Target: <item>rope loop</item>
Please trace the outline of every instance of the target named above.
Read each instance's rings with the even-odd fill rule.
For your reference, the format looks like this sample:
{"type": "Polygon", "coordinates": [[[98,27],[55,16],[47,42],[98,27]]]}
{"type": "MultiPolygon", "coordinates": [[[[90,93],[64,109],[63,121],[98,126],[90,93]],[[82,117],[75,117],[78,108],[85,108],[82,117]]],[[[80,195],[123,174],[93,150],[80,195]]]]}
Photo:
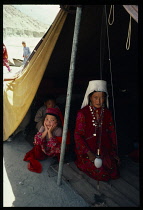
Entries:
{"type": "Polygon", "coordinates": [[[130,46],[131,34],[131,14],[130,16],[129,25],[128,30],[128,34],[126,44],[126,50],[129,50],[130,46]]]}
{"type": "Polygon", "coordinates": [[[110,10],[110,11],[108,19],[108,23],[109,25],[113,25],[114,19],[114,5],[111,5],[110,10]],[[111,18],[111,11],[112,13],[112,21],[111,18]]]}

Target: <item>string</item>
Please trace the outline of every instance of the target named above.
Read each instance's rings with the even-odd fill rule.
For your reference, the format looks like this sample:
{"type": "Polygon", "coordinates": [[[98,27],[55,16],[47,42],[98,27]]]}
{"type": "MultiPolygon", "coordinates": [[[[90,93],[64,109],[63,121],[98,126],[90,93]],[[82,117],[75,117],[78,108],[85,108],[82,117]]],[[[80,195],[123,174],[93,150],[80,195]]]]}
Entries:
{"type": "Polygon", "coordinates": [[[112,25],[114,21],[114,5],[111,5],[111,7],[110,7],[110,13],[109,12],[108,23],[109,25],[112,25]],[[111,13],[112,12],[112,22],[110,21],[111,13]],[[113,12],[112,12],[113,11],[113,12]]]}
{"type": "MultiPolygon", "coordinates": [[[[116,119],[115,114],[115,107],[114,103],[115,105],[114,100],[113,85],[112,70],[111,65],[112,67],[111,62],[110,47],[109,35],[108,28],[107,17],[107,13],[106,4],[105,6],[105,14],[106,20],[107,34],[107,42],[108,46],[109,60],[109,65],[111,80],[111,88],[113,103],[113,116],[115,129],[116,132],[116,120],[115,117],[116,119]]],[[[115,131],[116,135],[116,146],[117,144],[117,134],[115,131]]],[[[118,146],[117,148],[117,155],[118,153],[118,146]]]]}
{"type": "MultiPolygon", "coordinates": [[[[114,104],[113,87],[112,77],[111,66],[110,49],[109,40],[108,27],[107,20],[106,5],[103,7],[102,20],[101,29],[100,42],[100,78],[102,81],[102,65],[101,60],[103,63],[103,57],[101,55],[101,49],[105,49],[105,33],[106,35],[105,31],[107,28],[107,32],[108,48],[109,56],[110,68],[111,80],[112,86],[112,90],[113,106],[114,113],[115,111],[114,104]],[[104,31],[104,38],[103,35],[103,23],[105,23],[104,31]],[[101,47],[102,42],[104,45],[104,48],[102,45],[101,47]],[[104,21],[105,18],[105,22],[104,21]],[[104,41],[104,44],[103,42],[104,41]]],[[[102,105],[101,109],[100,118],[100,123],[98,120],[98,126],[99,138],[98,136],[99,140],[99,144],[98,146],[99,150],[99,156],[100,154],[101,143],[102,129],[103,119],[104,115],[103,117],[104,112],[104,108],[102,105]]],[[[114,21],[114,5],[113,7],[111,6],[110,10],[110,14],[108,20],[109,24],[112,25],[114,21]],[[113,9],[113,19],[111,23],[109,20],[111,13],[111,9],[113,9]]],[[[97,188],[99,191],[99,181],[97,176],[97,188]]],[[[95,134],[97,130],[97,129],[95,126],[95,134]]],[[[114,115],[115,118],[115,113],[114,115]]],[[[97,119],[97,116],[96,117],[97,119]]],[[[117,142],[117,139],[116,140],[117,142]]]]}
{"type": "Polygon", "coordinates": [[[99,151],[100,153],[101,142],[102,130],[102,126],[103,120],[102,122],[103,118],[103,107],[101,107],[101,116],[100,114],[101,118],[101,121],[99,127],[100,125],[99,130],[99,151]]]}
{"type": "MultiPolygon", "coordinates": [[[[104,58],[105,44],[105,32],[106,28],[105,15],[104,8],[103,6],[102,19],[101,27],[100,42],[100,79],[102,80],[103,62],[104,58]],[[102,51],[101,53],[101,49],[103,49],[102,51]]],[[[98,147],[100,152],[101,143],[102,129],[103,110],[103,106],[101,109],[101,111],[100,115],[102,119],[101,118],[101,122],[100,126],[102,126],[98,128],[99,130],[99,143],[98,147]]],[[[96,132],[96,127],[95,130],[96,132]]]]}
{"type": "MultiPolygon", "coordinates": [[[[104,53],[102,52],[104,51],[101,52],[102,49],[105,49],[105,33],[103,33],[103,26],[104,20],[103,22],[105,15],[104,16],[104,11],[103,9],[102,18],[101,28],[100,41],[100,78],[102,81],[102,76],[103,62],[103,57],[102,57],[104,53]],[[103,36],[104,34],[104,38],[103,36]],[[104,40],[104,44],[103,42],[104,40]]],[[[105,26],[104,24],[104,28],[105,30],[105,26]]]]}

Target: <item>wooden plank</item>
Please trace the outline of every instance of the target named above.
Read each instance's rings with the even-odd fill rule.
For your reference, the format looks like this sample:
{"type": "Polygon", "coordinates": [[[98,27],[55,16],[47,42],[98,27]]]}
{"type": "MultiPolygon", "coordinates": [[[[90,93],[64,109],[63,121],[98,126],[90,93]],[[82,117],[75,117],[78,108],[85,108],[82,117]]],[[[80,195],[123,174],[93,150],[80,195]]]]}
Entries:
{"type": "MultiPolygon", "coordinates": [[[[86,201],[87,202],[93,206],[91,207],[138,207],[140,202],[139,197],[139,190],[132,185],[132,183],[126,181],[128,176],[132,174],[132,181],[134,181],[134,177],[137,183],[138,179],[138,178],[137,174],[133,174],[135,169],[131,170],[127,169],[133,167],[130,161],[131,160],[124,160],[123,165],[121,168],[121,178],[120,178],[116,180],[111,180],[107,182],[100,181],[99,184],[99,191],[97,188],[97,181],[93,179],[88,176],[83,172],[78,169],[74,162],[66,163],[64,164],[63,169],[63,179],[68,182],[77,193],[83,197],[86,201]],[[101,203],[96,201],[96,197],[100,197],[101,203]],[[126,169],[125,167],[128,163],[128,167],[126,169]]],[[[58,165],[56,165],[55,167],[54,165],[54,170],[58,171],[58,165]]],[[[135,164],[136,169],[138,169],[138,165],[135,164]]]]}

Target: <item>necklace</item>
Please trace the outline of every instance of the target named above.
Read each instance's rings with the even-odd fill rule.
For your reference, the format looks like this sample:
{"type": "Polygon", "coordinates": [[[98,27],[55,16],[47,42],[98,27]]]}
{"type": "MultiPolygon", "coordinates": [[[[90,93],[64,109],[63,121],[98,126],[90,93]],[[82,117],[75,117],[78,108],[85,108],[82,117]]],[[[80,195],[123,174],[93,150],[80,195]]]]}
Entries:
{"type": "Polygon", "coordinates": [[[97,128],[101,127],[103,123],[102,118],[103,120],[104,108],[101,108],[100,116],[99,114],[99,110],[98,109],[94,109],[94,107],[90,106],[89,105],[89,109],[92,116],[92,123],[94,127],[95,125],[95,131],[93,135],[94,136],[96,136],[97,128]]]}

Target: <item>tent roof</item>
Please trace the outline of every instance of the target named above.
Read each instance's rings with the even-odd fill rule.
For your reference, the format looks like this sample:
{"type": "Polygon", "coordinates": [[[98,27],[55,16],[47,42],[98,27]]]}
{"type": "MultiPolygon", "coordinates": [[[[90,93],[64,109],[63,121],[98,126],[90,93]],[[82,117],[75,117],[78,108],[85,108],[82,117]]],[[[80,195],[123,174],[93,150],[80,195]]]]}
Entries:
{"type": "MultiPolygon", "coordinates": [[[[76,60],[75,80],[84,77],[89,78],[95,78],[100,77],[100,71],[102,70],[104,79],[110,79],[109,64],[109,55],[107,35],[106,30],[105,17],[104,15],[102,24],[102,18],[104,9],[104,5],[87,5],[83,7],[81,21],[79,36],[77,57],[76,60]]],[[[128,73],[127,69],[130,69],[130,77],[133,73],[134,76],[134,70],[137,69],[138,43],[138,25],[134,19],[132,19],[132,23],[130,49],[126,51],[126,43],[128,31],[129,21],[130,17],[122,5],[116,5],[114,13],[114,23],[110,27],[108,24],[109,38],[110,54],[112,62],[112,69],[113,73],[116,72],[116,76],[123,74],[123,78],[127,77],[128,73]]],[[[48,64],[47,71],[45,72],[45,76],[57,78],[62,78],[63,83],[65,78],[66,82],[68,77],[70,60],[75,18],[75,13],[68,13],[65,23],[61,32],[58,40],[54,49],[49,63],[48,64]]],[[[107,6],[107,15],[109,14],[110,6],[107,6]]],[[[115,78],[116,80],[119,78],[115,78]]],[[[126,81],[123,82],[126,83],[126,81]]]]}

